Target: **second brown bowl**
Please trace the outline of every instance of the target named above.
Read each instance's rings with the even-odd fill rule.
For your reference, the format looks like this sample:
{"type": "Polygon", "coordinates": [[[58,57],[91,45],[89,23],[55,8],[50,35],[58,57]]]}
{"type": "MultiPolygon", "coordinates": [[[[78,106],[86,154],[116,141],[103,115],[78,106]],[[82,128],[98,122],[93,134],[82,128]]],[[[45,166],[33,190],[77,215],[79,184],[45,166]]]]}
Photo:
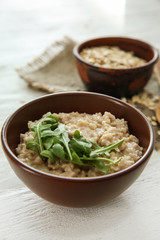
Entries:
{"type": "Polygon", "coordinates": [[[154,47],[147,43],[139,40],[130,38],[122,37],[106,37],[102,38],[97,38],[86,41],[79,44],[74,48],[73,52],[75,56],[77,64],[78,71],[81,78],[84,83],[88,89],[90,91],[102,93],[117,97],[129,97],[138,92],[142,90],[149,80],[152,74],[154,65],[158,59],[158,51],[154,47]],[[138,67],[122,69],[118,69],[98,67],[92,64],[87,63],[80,55],[81,49],[93,47],[95,46],[116,46],[125,51],[133,51],[136,56],[146,60],[146,64],[142,66],[138,67]]]}

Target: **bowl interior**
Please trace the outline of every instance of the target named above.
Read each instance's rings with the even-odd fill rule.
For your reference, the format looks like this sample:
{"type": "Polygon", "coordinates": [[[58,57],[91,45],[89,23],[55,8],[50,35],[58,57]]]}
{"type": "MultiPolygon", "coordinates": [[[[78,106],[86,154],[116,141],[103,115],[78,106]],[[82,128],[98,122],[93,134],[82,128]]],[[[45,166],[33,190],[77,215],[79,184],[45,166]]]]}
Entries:
{"type": "Polygon", "coordinates": [[[104,45],[111,46],[117,46],[121,48],[122,50],[127,51],[133,51],[136,56],[144,59],[148,62],[152,60],[152,59],[155,60],[157,59],[158,55],[157,51],[150,45],[142,41],[136,39],[119,37],[105,37],[103,38],[99,38],[86,41],[78,45],[77,52],[79,53],[81,52],[83,48],[89,47],[100,46],[106,46],[104,45]]]}
{"type": "Polygon", "coordinates": [[[42,97],[35,100],[26,104],[16,111],[9,119],[6,124],[5,128],[6,140],[12,152],[15,154],[15,150],[20,140],[20,133],[25,133],[27,130],[27,124],[29,120],[33,121],[42,117],[42,115],[50,111],[52,113],[77,111],[81,113],[85,112],[92,114],[98,112],[104,113],[102,112],[108,111],[115,115],[118,118],[123,118],[128,121],[129,131],[137,137],[140,141],[140,145],[146,150],[151,143],[152,134],[151,127],[147,119],[138,111],[129,105],[115,98],[110,97],[105,95],[99,94],[80,92],[74,92],[70,93],[65,93],[53,94],[42,97]]]}

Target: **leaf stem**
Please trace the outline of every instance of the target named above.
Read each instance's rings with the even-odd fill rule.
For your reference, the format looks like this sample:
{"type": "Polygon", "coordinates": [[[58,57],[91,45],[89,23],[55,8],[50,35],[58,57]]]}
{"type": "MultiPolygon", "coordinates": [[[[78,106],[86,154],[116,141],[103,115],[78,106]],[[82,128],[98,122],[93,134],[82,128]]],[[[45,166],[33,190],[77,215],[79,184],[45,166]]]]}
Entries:
{"type": "Polygon", "coordinates": [[[71,152],[69,148],[68,144],[65,139],[64,135],[62,133],[62,138],[65,144],[65,146],[69,156],[69,159],[72,161],[73,158],[72,157],[71,152]]]}
{"type": "Polygon", "coordinates": [[[40,121],[37,126],[37,134],[40,148],[40,152],[42,152],[44,150],[41,138],[40,133],[40,131],[41,121],[40,121]]]}
{"type": "Polygon", "coordinates": [[[83,158],[85,157],[80,157],[80,160],[87,160],[92,161],[96,160],[103,161],[107,161],[113,164],[115,162],[110,159],[101,157],[99,157],[95,158],[97,157],[89,157],[83,158]]]}

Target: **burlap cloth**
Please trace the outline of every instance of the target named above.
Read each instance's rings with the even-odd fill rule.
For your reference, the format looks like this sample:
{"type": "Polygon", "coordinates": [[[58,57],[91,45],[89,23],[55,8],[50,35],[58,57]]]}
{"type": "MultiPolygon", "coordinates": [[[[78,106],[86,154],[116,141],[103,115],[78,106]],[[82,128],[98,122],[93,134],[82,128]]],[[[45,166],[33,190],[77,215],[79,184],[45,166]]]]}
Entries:
{"type": "MultiPolygon", "coordinates": [[[[22,67],[16,69],[18,75],[28,83],[28,85],[35,89],[43,90],[50,93],[66,91],[86,91],[86,88],[82,82],[78,74],[76,67],[75,59],[73,55],[73,48],[77,42],[68,37],[64,37],[62,40],[55,42],[44,51],[41,55],[37,57],[31,62],[22,67]]],[[[127,99],[123,98],[122,100],[127,102],[133,105],[144,113],[149,119],[154,129],[155,133],[155,149],[160,149],[160,125],[156,118],[155,109],[157,105],[160,98],[160,86],[158,83],[157,78],[159,73],[156,69],[149,82],[142,93],[132,97],[132,99],[127,99]]]]}
{"type": "Polygon", "coordinates": [[[49,93],[65,91],[86,90],[86,89],[79,76],[77,72],[75,60],[72,51],[75,44],[77,43],[68,37],[66,37],[59,41],[55,42],[44,51],[41,55],[36,58],[31,62],[27,64],[23,67],[16,69],[20,77],[24,79],[30,86],[36,89],[40,89],[49,92],[49,93]]]}

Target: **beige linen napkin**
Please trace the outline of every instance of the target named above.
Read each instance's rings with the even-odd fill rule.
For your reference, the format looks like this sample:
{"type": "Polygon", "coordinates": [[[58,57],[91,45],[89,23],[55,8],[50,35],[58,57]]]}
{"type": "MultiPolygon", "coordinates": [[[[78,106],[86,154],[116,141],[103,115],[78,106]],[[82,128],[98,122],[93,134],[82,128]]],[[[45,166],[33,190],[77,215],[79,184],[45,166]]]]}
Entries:
{"type": "Polygon", "coordinates": [[[26,81],[30,86],[36,89],[40,89],[51,93],[55,92],[66,91],[82,90],[86,90],[86,89],[79,76],[76,68],[76,64],[75,59],[73,55],[73,48],[75,45],[77,43],[68,37],[64,37],[62,40],[55,42],[45,50],[42,54],[26,65],[24,67],[18,68],[16,70],[20,77],[26,81]]]}

